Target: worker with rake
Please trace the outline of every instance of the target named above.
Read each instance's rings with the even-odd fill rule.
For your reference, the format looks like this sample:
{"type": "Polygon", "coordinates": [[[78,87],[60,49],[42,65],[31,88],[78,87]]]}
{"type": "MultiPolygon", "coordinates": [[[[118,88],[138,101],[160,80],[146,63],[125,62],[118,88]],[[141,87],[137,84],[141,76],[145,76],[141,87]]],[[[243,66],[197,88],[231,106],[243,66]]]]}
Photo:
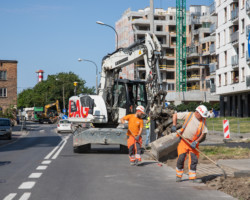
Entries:
{"type": "Polygon", "coordinates": [[[177,148],[178,153],[178,157],[176,171],[176,182],[181,182],[182,177],[184,170],[184,163],[186,159],[187,155],[189,155],[189,160],[188,164],[189,170],[189,180],[193,182],[200,183],[203,181],[200,179],[196,179],[196,170],[198,162],[199,154],[199,144],[200,142],[208,131],[206,124],[206,119],[209,115],[207,108],[203,104],[197,107],[195,112],[182,112],[173,114],[173,125],[171,129],[172,132],[177,132],[177,137],[179,133],[182,136],[177,148]],[[177,119],[185,120],[182,128],[176,131],[177,119]]]}
{"type": "Polygon", "coordinates": [[[143,120],[142,118],[145,114],[145,108],[142,106],[137,106],[135,114],[130,114],[125,116],[121,119],[121,123],[124,124],[126,120],[127,122],[128,120],[128,128],[127,137],[128,135],[127,143],[129,152],[130,164],[133,165],[139,165],[141,162],[141,152],[142,138],[141,136],[143,128],[143,120]]]}

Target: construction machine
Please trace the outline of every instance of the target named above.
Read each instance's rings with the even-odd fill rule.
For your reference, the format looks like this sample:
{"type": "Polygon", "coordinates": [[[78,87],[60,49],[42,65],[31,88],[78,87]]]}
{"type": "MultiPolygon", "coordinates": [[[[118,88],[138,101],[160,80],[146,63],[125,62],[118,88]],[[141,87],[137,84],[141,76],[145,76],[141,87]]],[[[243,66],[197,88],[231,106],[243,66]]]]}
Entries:
{"type": "Polygon", "coordinates": [[[57,99],[55,103],[53,103],[45,105],[44,109],[44,113],[39,113],[37,114],[39,119],[39,123],[41,123],[41,124],[45,122],[50,123],[48,124],[56,123],[58,120],[59,114],[61,113],[60,109],[59,102],[57,99]]]}
{"type": "Polygon", "coordinates": [[[169,115],[171,114],[169,110],[164,109],[166,92],[162,90],[162,82],[160,73],[159,62],[162,53],[161,50],[161,46],[156,36],[145,33],[145,39],[139,40],[127,48],[121,48],[103,58],[102,63],[102,68],[100,84],[97,95],[89,95],[85,94],[74,96],[69,99],[69,120],[78,126],[74,133],[73,140],[74,152],[90,150],[90,144],[96,143],[101,144],[119,144],[122,150],[126,144],[126,130],[119,125],[121,118],[128,114],[135,112],[136,106],[143,105],[148,111],[151,110],[156,115],[169,115]],[[121,69],[142,59],[144,59],[145,67],[145,81],[135,80],[121,79],[119,75],[121,71],[121,69]]]}

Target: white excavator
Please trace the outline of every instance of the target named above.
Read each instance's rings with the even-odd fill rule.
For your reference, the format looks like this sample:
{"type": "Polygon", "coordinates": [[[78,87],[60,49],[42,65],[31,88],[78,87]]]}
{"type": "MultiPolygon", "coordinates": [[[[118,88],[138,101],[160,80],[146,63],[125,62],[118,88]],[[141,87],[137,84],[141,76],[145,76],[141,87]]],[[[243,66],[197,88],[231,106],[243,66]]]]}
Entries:
{"type": "Polygon", "coordinates": [[[73,124],[77,125],[73,138],[73,142],[74,152],[81,152],[90,150],[92,144],[119,144],[121,148],[121,151],[126,150],[126,129],[120,128],[119,124],[122,117],[135,111],[136,106],[143,105],[148,110],[160,110],[164,109],[166,92],[162,91],[162,83],[159,66],[159,60],[161,57],[161,45],[155,35],[145,34],[145,39],[138,41],[126,48],[121,48],[103,58],[102,63],[102,69],[100,83],[97,95],[82,94],[77,96],[72,96],[69,100],[69,119],[73,124]],[[144,59],[146,75],[145,76],[145,81],[135,80],[121,79],[119,75],[122,69],[123,68],[142,59],[144,59]]]}

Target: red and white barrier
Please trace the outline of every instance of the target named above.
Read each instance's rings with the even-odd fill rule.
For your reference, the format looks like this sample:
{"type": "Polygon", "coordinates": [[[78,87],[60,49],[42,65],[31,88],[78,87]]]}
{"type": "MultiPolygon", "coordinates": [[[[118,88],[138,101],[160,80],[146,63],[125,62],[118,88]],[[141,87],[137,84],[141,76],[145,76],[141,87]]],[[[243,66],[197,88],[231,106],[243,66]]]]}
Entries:
{"type": "Polygon", "coordinates": [[[224,139],[230,139],[229,123],[229,120],[225,120],[227,119],[223,120],[223,127],[224,135],[224,139]]]}

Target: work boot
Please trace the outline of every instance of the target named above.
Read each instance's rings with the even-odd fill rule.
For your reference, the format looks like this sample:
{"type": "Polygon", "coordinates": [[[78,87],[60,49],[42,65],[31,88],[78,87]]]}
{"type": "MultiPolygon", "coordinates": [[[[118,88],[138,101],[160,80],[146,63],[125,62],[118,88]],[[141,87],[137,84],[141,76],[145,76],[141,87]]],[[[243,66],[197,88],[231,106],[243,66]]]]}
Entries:
{"type": "Polygon", "coordinates": [[[133,161],[129,163],[131,164],[129,165],[134,166],[136,164],[135,161],[133,161]]]}
{"type": "Polygon", "coordinates": [[[140,166],[142,162],[139,160],[137,158],[135,162],[136,166],[140,166]]]}
{"type": "Polygon", "coordinates": [[[176,182],[181,182],[182,181],[181,177],[176,176],[176,182]]]}
{"type": "Polygon", "coordinates": [[[202,179],[194,179],[190,180],[191,182],[196,183],[202,183],[202,179]]]}

